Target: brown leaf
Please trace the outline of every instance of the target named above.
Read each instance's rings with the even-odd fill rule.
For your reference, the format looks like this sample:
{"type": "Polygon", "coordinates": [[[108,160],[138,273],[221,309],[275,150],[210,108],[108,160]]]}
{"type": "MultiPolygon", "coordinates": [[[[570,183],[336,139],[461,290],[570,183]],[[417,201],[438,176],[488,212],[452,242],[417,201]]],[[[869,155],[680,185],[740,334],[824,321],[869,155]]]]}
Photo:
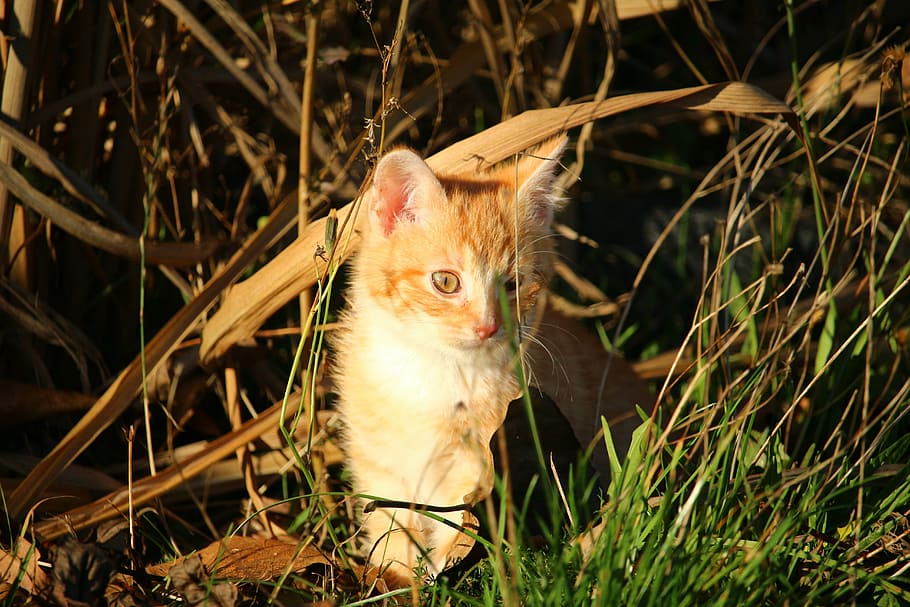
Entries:
{"type": "Polygon", "coordinates": [[[183,595],[186,603],[192,607],[199,605],[211,605],[217,607],[232,607],[236,604],[238,593],[236,587],[230,583],[214,583],[210,581],[199,555],[192,555],[181,560],[170,569],[168,574],[171,579],[173,589],[183,595]]]}
{"type": "MultiPolygon", "coordinates": [[[[469,535],[465,533],[459,533],[448,551],[445,569],[448,569],[456,565],[464,559],[470,553],[476,541],[469,535]]],[[[463,510],[462,527],[476,534],[479,530],[479,521],[470,510],[463,510]]]]}
{"type": "Polygon", "coordinates": [[[300,546],[280,539],[232,536],[211,544],[190,557],[185,557],[174,562],[152,565],[146,568],[147,572],[152,575],[173,577],[174,568],[181,567],[190,559],[199,559],[200,564],[215,577],[239,580],[266,580],[276,578],[287,572],[301,572],[315,564],[332,565],[332,561],[322,554],[320,550],[311,544],[300,546]]]}
{"type": "MultiPolygon", "coordinates": [[[[373,567],[364,567],[355,563],[347,563],[345,567],[341,567],[310,543],[301,549],[298,544],[271,538],[230,537],[211,544],[194,555],[170,562],[146,566],[146,572],[151,575],[173,577],[174,571],[183,576],[188,569],[192,572],[202,571],[220,579],[243,580],[266,580],[278,578],[286,572],[301,573],[314,566],[323,566],[331,570],[334,587],[342,591],[348,590],[360,592],[367,587],[380,594],[388,592],[390,588],[400,588],[398,581],[380,575],[379,570],[373,567]],[[189,559],[196,559],[187,565],[189,559]]],[[[198,579],[201,574],[194,573],[198,579]]]]}
{"type": "Polygon", "coordinates": [[[17,538],[14,542],[10,552],[0,549],[0,597],[10,597],[12,592],[21,593],[30,596],[42,596],[50,599],[57,604],[64,604],[62,586],[58,584],[38,565],[39,555],[37,548],[30,542],[22,538],[17,538]]]}
{"type": "Polygon", "coordinates": [[[144,599],[141,589],[137,587],[134,580],[131,576],[117,572],[111,579],[104,593],[104,599],[108,607],[137,607],[148,604],[144,599]]]}
{"type": "Polygon", "coordinates": [[[782,114],[794,130],[799,134],[799,126],[795,115],[789,106],[755,86],[740,82],[727,82],[679,89],[630,94],[611,98],[602,101],[573,104],[559,107],[527,111],[451,146],[426,160],[434,170],[446,173],[461,173],[486,169],[554,136],[581,125],[636,109],[658,107],[676,110],[680,108],[692,110],[728,112],[740,115],[757,114],[782,114]]]}
{"type": "Polygon", "coordinates": [[[118,556],[97,543],[84,543],[70,536],[62,544],[52,547],[50,557],[53,564],[53,576],[62,583],[66,598],[94,605],[100,602],[111,579],[119,564],[118,556]]]}
{"type": "Polygon", "coordinates": [[[603,532],[605,524],[603,520],[586,529],[579,535],[572,540],[572,543],[578,546],[581,553],[583,563],[587,565],[593,553],[593,551],[603,532]]]}

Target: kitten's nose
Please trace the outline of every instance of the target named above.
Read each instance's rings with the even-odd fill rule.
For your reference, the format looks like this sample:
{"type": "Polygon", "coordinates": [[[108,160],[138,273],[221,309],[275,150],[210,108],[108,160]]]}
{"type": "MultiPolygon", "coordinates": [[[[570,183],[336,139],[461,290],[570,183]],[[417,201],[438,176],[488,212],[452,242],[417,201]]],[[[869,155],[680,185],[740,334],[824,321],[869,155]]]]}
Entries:
{"type": "Polygon", "coordinates": [[[494,321],[489,321],[474,325],[473,329],[478,338],[483,339],[487,339],[493,336],[498,330],[498,324],[494,321]]]}

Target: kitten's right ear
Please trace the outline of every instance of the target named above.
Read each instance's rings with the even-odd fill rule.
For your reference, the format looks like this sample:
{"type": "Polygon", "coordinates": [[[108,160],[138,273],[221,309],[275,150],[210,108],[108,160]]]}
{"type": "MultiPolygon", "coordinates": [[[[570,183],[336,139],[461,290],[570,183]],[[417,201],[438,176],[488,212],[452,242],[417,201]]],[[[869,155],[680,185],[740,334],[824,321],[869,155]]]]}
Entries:
{"type": "Polygon", "coordinates": [[[523,157],[518,163],[517,170],[519,187],[518,198],[527,217],[540,227],[549,229],[553,218],[554,211],[560,207],[561,199],[552,191],[560,164],[560,158],[568,140],[567,136],[563,135],[544,142],[531,153],[523,157]]]}
{"type": "Polygon", "coordinates": [[[380,229],[385,236],[391,235],[398,223],[418,223],[426,220],[433,204],[446,197],[441,184],[425,161],[413,151],[406,149],[399,149],[384,155],[376,166],[372,181],[369,217],[372,229],[380,229]]]}

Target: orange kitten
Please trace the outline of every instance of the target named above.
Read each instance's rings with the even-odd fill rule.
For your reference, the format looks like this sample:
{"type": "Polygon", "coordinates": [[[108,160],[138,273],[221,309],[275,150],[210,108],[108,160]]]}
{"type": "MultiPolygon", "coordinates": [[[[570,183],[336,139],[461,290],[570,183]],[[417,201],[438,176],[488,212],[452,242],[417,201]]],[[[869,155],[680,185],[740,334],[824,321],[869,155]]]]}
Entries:
{"type": "MultiPolygon", "coordinates": [[[[514,336],[507,333],[506,325],[520,319],[523,329],[532,323],[538,294],[549,283],[552,248],[550,224],[558,199],[552,194],[553,180],[565,138],[547,141],[534,153],[489,174],[437,176],[416,153],[402,148],[381,157],[364,201],[370,219],[354,263],[348,305],[335,342],[338,407],[345,425],[344,442],[356,492],[376,498],[436,506],[471,505],[489,494],[492,486],[491,437],[503,421],[509,403],[522,392],[515,376],[514,336]],[[511,312],[504,319],[500,294],[505,292],[511,312]]],[[[446,567],[460,532],[406,506],[378,508],[362,518],[370,560],[409,580],[419,564],[433,577],[446,567]]],[[[461,510],[439,514],[457,525],[462,523],[461,510]]]]}

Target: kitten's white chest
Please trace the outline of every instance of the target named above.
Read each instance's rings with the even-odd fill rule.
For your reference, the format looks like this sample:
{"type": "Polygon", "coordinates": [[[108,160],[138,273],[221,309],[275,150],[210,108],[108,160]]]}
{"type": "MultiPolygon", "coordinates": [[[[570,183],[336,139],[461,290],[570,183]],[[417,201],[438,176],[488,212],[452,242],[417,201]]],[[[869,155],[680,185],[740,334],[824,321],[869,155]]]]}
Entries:
{"type": "Polygon", "coordinates": [[[510,371],[507,351],[498,356],[489,352],[478,353],[476,358],[464,353],[447,354],[438,348],[421,346],[395,332],[380,332],[374,323],[368,327],[355,322],[357,343],[349,342],[345,358],[343,398],[339,404],[346,422],[347,450],[352,460],[361,463],[357,472],[359,488],[395,498],[449,505],[459,503],[472,491],[488,492],[490,470],[489,440],[503,420],[509,403],[517,391],[517,383],[510,371]]]}
{"type": "Polygon", "coordinates": [[[466,410],[473,410],[509,391],[515,391],[516,385],[510,369],[508,352],[456,352],[442,350],[432,344],[422,347],[410,339],[402,339],[388,332],[383,339],[370,340],[357,357],[370,381],[384,395],[376,401],[398,410],[403,415],[414,415],[434,419],[442,419],[461,414],[466,410]]]}
{"type": "Polygon", "coordinates": [[[466,452],[487,451],[490,438],[502,422],[509,402],[519,394],[518,383],[512,371],[511,355],[507,345],[461,351],[442,348],[430,341],[417,339],[403,328],[378,315],[366,314],[352,320],[352,331],[345,355],[344,387],[341,405],[348,429],[349,448],[390,455],[390,462],[399,457],[402,467],[415,466],[422,470],[461,457],[476,459],[466,452]]]}

